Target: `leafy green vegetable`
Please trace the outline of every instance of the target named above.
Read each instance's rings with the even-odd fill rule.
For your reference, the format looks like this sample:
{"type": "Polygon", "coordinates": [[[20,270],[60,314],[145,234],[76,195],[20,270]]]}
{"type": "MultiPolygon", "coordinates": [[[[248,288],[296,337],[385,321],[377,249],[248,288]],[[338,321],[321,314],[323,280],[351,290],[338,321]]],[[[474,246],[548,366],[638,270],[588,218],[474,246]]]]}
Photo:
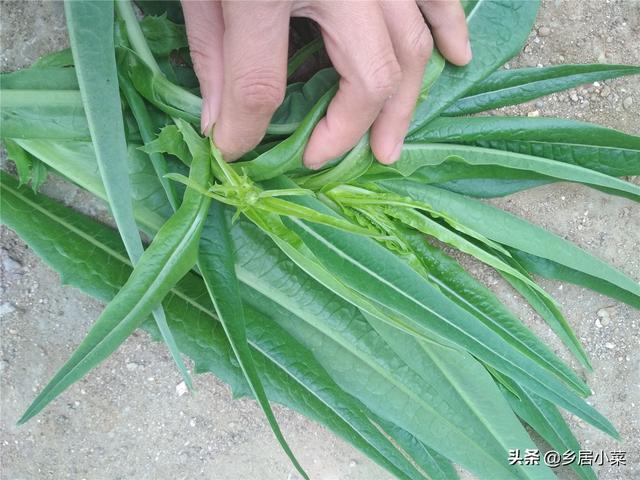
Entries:
{"type": "Polygon", "coordinates": [[[386,181],[382,183],[392,190],[429,203],[435,208],[456,218],[462,223],[497,242],[555,262],[591,276],[604,280],[636,296],[640,295],[640,285],[626,275],[567,241],[500,209],[466,198],[452,192],[411,182],[386,181]]]}
{"type": "Polygon", "coordinates": [[[155,54],[161,56],[169,55],[172,51],[187,47],[188,46],[185,26],[171,22],[167,17],[166,12],[159,16],[146,15],[139,23],[151,51],[155,54]]]}
{"type": "Polygon", "coordinates": [[[395,164],[387,166],[377,165],[369,171],[381,177],[386,173],[394,173],[398,176],[407,177],[419,181],[425,178],[429,180],[429,169],[425,175],[421,171],[422,166],[436,166],[443,162],[456,163],[478,166],[493,166],[522,171],[525,177],[532,175],[536,178],[552,178],[580,183],[635,200],[640,199],[640,187],[628,182],[579,166],[555,161],[535,156],[462,145],[448,144],[407,144],[404,148],[400,158],[395,164]]]}
{"type": "Polygon", "coordinates": [[[512,2],[505,0],[480,0],[469,3],[469,7],[466,11],[468,28],[473,50],[473,60],[464,67],[457,67],[450,64],[446,65],[437,83],[432,87],[426,100],[418,104],[409,131],[411,133],[435,118],[446,108],[472,88],[476,83],[489,75],[506,61],[517,53],[526,40],[533,24],[539,6],[539,2],[512,2]]]}
{"type": "Polygon", "coordinates": [[[588,83],[605,80],[622,76],[640,73],[640,67],[621,65],[588,64],[586,65],[562,65],[539,68],[527,68],[496,71],[486,78],[479,82],[461,98],[441,113],[445,115],[460,115],[476,113],[504,106],[522,103],[546,95],[588,83]]]}
{"type": "Polygon", "coordinates": [[[542,157],[583,167],[613,176],[640,175],[640,139],[617,131],[582,122],[550,118],[493,117],[456,118],[440,118],[430,123],[407,138],[408,143],[419,143],[428,142],[466,144],[542,157]]]}
{"type": "MultiPolygon", "coordinates": [[[[363,405],[338,387],[310,353],[258,310],[245,306],[248,313],[248,335],[269,396],[323,423],[401,478],[424,479],[367,417],[372,416],[363,405]]],[[[41,195],[36,196],[18,187],[15,181],[2,172],[1,177],[2,220],[18,232],[42,258],[61,274],[64,282],[77,287],[103,301],[110,301],[124,284],[131,272],[131,266],[117,232],[41,195]],[[43,237],[35,225],[47,225],[47,235],[43,237]],[[96,261],[91,263],[83,260],[89,251],[96,261]]],[[[203,283],[197,275],[189,273],[173,288],[163,303],[168,314],[168,319],[181,350],[195,361],[197,372],[210,371],[231,384],[237,394],[249,393],[243,382],[243,375],[231,360],[233,354],[220,325],[214,315],[203,283]]],[[[154,323],[147,320],[142,326],[160,340],[160,335],[154,323]]],[[[411,435],[402,431],[390,436],[395,439],[399,433],[408,441],[415,441],[411,435]]],[[[429,472],[429,466],[423,465],[418,459],[417,464],[429,472]]],[[[440,458],[439,465],[446,465],[446,461],[440,458]]]]}
{"type": "MultiPolygon", "coordinates": [[[[114,32],[114,7],[113,3],[65,2],[65,9],[73,57],[85,113],[98,164],[110,207],[129,256],[135,266],[143,254],[143,248],[134,216],[127,170],[127,147],[118,90],[118,75],[115,55],[114,32]],[[92,19],[100,20],[92,24],[92,19]]],[[[191,387],[191,380],[166,321],[162,308],[152,304],[154,317],[173,358],[187,385],[191,387]]],[[[57,378],[62,382],[59,387],[53,386],[51,391],[62,391],[70,382],[65,384],[65,376],[73,372],[75,365],[66,373],[62,370],[57,378]]],[[[45,390],[40,397],[44,404],[37,407],[38,399],[34,403],[36,411],[50,400],[45,390]]],[[[78,361],[82,363],[85,355],[90,358],[90,351],[85,353],[79,352],[78,361]]],[[[86,371],[94,365],[88,359],[86,371]]],[[[98,352],[97,362],[105,358],[98,352]]]]}
{"type": "MultiPolygon", "coordinates": [[[[639,202],[640,187],[615,177],[640,173],[639,137],[585,123],[548,118],[460,117],[455,115],[524,101],[583,82],[637,73],[639,67],[612,65],[559,66],[542,69],[496,71],[525,42],[539,2],[464,1],[475,58],[467,67],[453,67],[435,51],[426,69],[411,128],[401,159],[391,167],[375,163],[366,134],[352,150],[316,173],[303,168],[302,155],[308,138],[336,91],[338,78],[334,69],[321,70],[304,83],[291,83],[262,143],[236,163],[227,165],[192,125],[199,125],[200,105],[179,2],[141,1],[141,22],[127,0],[116,1],[117,20],[111,3],[67,3],[72,49],[51,54],[24,71],[3,74],[0,101],[3,141],[23,183],[37,187],[50,169],[109,203],[123,243],[116,232],[25,188],[2,173],[2,221],[18,232],[68,282],[109,303],[74,355],[25,412],[24,422],[109,354],[139,325],[165,341],[180,366],[179,351],[193,358],[197,371],[211,371],[230,384],[234,394],[256,397],[283,448],[303,475],[277,424],[268,400],[281,402],[326,425],[400,479],[458,478],[452,462],[483,478],[555,478],[546,466],[508,465],[508,450],[534,447],[516,415],[558,450],[580,449],[557,408],[562,407],[615,437],[615,428],[583,398],[591,393],[589,387],[486,288],[445,252],[442,242],[495,268],[547,322],[580,361],[589,368],[588,358],[555,301],[534,281],[533,274],[574,282],[640,307],[640,287],[636,281],[566,241],[501,210],[465,196],[495,196],[558,181],[576,182],[639,202]],[[138,228],[152,241],[143,254],[138,228]]],[[[288,68],[293,71],[321,46],[316,40],[293,55],[288,68]]],[[[580,478],[593,479],[593,471],[576,465],[580,478]]]]}
{"type": "MultiPolygon", "coordinates": [[[[23,423],[36,414],[65,389],[108,356],[138,327],[162,300],[174,284],[188,272],[196,262],[197,248],[200,232],[208,210],[209,199],[188,189],[182,204],[176,213],[162,227],[152,243],[142,255],[127,282],[104,310],[86,337],[68,361],[41,392],[18,422],[23,423]]],[[[194,162],[191,172],[194,179],[206,182],[209,167],[207,158],[201,158],[194,162]]]]}

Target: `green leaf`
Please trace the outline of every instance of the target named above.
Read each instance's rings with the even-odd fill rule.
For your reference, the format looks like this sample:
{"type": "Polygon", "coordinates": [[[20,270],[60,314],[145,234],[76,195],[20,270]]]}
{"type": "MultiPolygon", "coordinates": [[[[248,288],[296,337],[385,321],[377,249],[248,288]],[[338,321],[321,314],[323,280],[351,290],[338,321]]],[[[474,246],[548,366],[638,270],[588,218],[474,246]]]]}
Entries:
{"type": "Polygon", "coordinates": [[[413,133],[406,139],[407,143],[451,143],[472,145],[542,157],[576,165],[613,176],[640,175],[640,137],[625,134],[618,131],[583,122],[551,118],[492,117],[454,118],[439,118],[413,133]]]}
{"type": "Polygon", "coordinates": [[[134,263],[141,257],[143,249],[134,218],[129,191],[129,180],[127,172],[127,147],[121,110],[114,45],[114,13],[113,4],[109,2],[80,2],[66,1],[65,11],[76,72],[83,104],[98,164],[110,207],[126,248],[134,263]]]}
{"type": "Polygon", "coordinates": [[[267,129],[267,134],[286,135],[293,133],[316,103],[319,101],[326,92],[335,87],[339,77],[336,71],[332,67],[318,71],[311,79],[303,83],[294,83],[287,86],[286,94],[283,102],[278,108],[272,117],[269,125],[267,129]]]}
{"type": "Polygon", "coordinates": [[[428,475],[431,480],[457,480],[459,477],[457,472],[451,463],[446,457],[438,453],[425,445],[408,432],[391,423],[377,417],[374,421],[381,426],[383,430],[395,440],[401,448],[411,456],[422,468],[428,475]]]}
{"type": "Polygon", "coordinates": [[[341,161],[331,168],[302,177],[296,179],[296,183],[305,188],[318,189],[332,184],[343,183],[349,183],[357,179],[366,173],[374,162],[374,158],[369,143],[369,136],[367,133],[346,155],[341,161]]]}
{"type": "MultiPolygon", "coordinates": [[[[534,394],[520,387],[514,382],[507,379],[500,379],[507,382],[504,394],[514,412],[534,429],[549,443],[553,449],[559,452],[565,452],[569,450],[575,452],[581,451],[581,446],[575,438],[563,417],[553,404],[534,394]],[[506,391],[506,387],[514,392],[506,391]]],[[[583,480],[596,480],[596,475],[591,467],[582,465],[577,462],[572,462],[571,467],[583,480]]]]}
{"type": "MultiPolygon", "coordinates": [[[[190,270],[195,263],[200,232],[209,207],[209,199],[188,189],[181,207],[162,227],[151,244],[143,254],[126,283],[104,310],[90,331],[71,357],[41,392],[20,419],[18,423],[24,423],[40,411],[59,394],[106,358],[137,328],[162,300],[174,284],[190,270]]],[[[191,172],[195,180],[206,183],[209,169],[207,158],[202,158],[194,162],[191,172]]]]}
{"type": "Polygon", "coordinates": [[[2,88],[0,99],[0,120],[2,124],[2,136],[6,138],[45,138],[86,140],[90,138],[89,128],[84,114],[81,96],[79,90],[15,90],[2,88]]]}
{"type": "MultiPolygon", "coordinates": [[[[274,265],[278,265],[278,269],[282,267],[282,272],[291,272],[290,267],[287,267],[285,262],[279,257],[272,259],[261,250],[262,246],[260,236],[256,234],[255,228],[247,232],[247,234],[240,237],[242,242],[251,241],[243,251],[247,253],[238,253],[241,257],[247,260],[254,259],[253,267],[255,268],[255,262],[259,262],[265,269],[264,273],[268,272],[273,275],[277,275],[277,269],[274,271],[274,265]],[[257,244],[251,242],[258,242],[257,244]]],[[[299,310],[302,304],[306,305],[309,300],[302,298],[298,300],[293,300],[292,293],[281,295],[273,295],[272,288],[280,282],[273,278],[264,278],[258,269],[257,274],[246,277],[247,271],[245,267],[239,271],[242,272],[241,279],[248,281],[253,285],[259,284],[268,289],[266,294],[273,298],[278,298],[292,304],[294,308],[299,310]],[[260,279],[260,283],[255,281],[260,279]]],[[[310,284],[302,279],[292,279],[284,284],[291,288],[295,287],[294,291],[299,292],[298,285],[309,285],[309,293],[317,296],[319,292],[318,287],[310,284]]],[[[155,210],[147,210],[140,208],[136,210],[141,215],[140,218],[144,224],[150,225],[159,223],[152,220],[153,216],[149,216],[155,210]]],[[[76,169],[80,171],[76,176],[87,178],[86,173],[82,174],[82,169],[87,170],[86,163],[90,163],[88,158],[85,164],[79,164],[76,169]]],[[[379,409],[383,408],[382,405],[387,406],[388,400],[387,395],[380,398],[381,403],[375,408],[379,409]]],[[[344,325],[351,325],[353,316],[345,312],[344,325]]],[[[341,310],[336,307],[328,307],[331,314],[327,319],[334,319],[334,312],[341,310]]],[[[246,222],[240,221],[231,232],[237,232],[237,228],[242,225],[246,226],[246,222]]],[[[297,332],[300,328],[300,321],[293,322],[293,327],[297,332]]],[[[337,326],[337,331],[340,332],[344,331],[344,327],[337,326]]],[[[234,233],[234,242],[237,246],[238,238],[234,233]]],[[[309,311],[304,311],[305,318],[309,318],[309,311]]],[[[355,338],[366,338],[368,337],[357,334],[355,338]]],[[[273,246],[270,251],[272,255],[276,253],[273,246]]],[[[60,163],[65,158],[59,158],[55,160],[60,163]]],[[[332,361],[335,359],[328,354],[328,359],[332,361]]],[[[366,388],[367,382],[362,386],[367,394],[366,388]]],[[[409,425],[415,422],[411,420],[407,420],[409,425]]],[[[262,305],[263,301],[259,301],[258,304],[262,305]]],[[[144,206],[145,199],[141,199],[144,206]]],[[[421,432],[422,436],[428,432],[421,432]]],[[[451,451],[456,449],[452,446],[451,451]]],[[[403,416],[407,412],[402,412],[403,416]]],[[[344,364],[342,361],[338,364],[344,364]]],[[[392,392],[397,393],[394,389],[392,392]]],[[[309,299],[314,297],[308,297],[309,299]]]]}
{"type": "MultiPolygon", "coordinates": [[[[151,118],[144,102],[128,79],[123,75],[119,75],[119,81],[120,87],[135,118],[141,135],[145,145],[154,142],[154,130],[151,118]]],[[[175,211],[178,207],[177,195],[173,184],[168,181],[165,177],[168,172],[168,168],[166,160],[161,153],[152,149],[147,150],[141,148],[144,152],[148,154],[150,160],[172,208],[175,211]]]]}
{"type": "Polygon", "coordinates": [[[140,148],[144,152],[149,154],[158,153],[167,153],[176,157],[182,161],[186,166],[190,165],[192,158],[179,130],[176,125],[168,125],[163,127],[157,137],[140,148]]]}
{"type": "Polygon", "coordinates": [[[34,64],[32,67],[9,73],[0,74],[0,83],[3,93],[6,90],[45,90],[49,91],[62,90],[79,90],[75,69],[67,67],[37,67],[34,64]]]}
{"type": "Polygon", "coordinates": [[[172,51],[187,47],[188,45],[185,26],[174,23],[168,19],[166,12],[159,16],[147,15],[139,22],[150,49],[155,54],[161,56],[169,55],[172,51]]]}
{"type": "MultiPolygon", "coordinates": [[[[398,161],[390,166],[373,165],[369,173],[383,178],[385,174],[395,174],[404,177],[408,177],[416,181],[426,179],[427,183],[432,181],[429,175],[431,170],[421,171],[424,166],[436,166],[445,161],[465,165],[482,166],[489,165],[521,171],[524,177],[537,179],[550,177],[556,179],[580,183],[617,195],[640,201],[640,187],[628,182],[582,167],[534,156],[470,146],[447,144],[429,144],[406,144],[398,161]]],[[[459,171],[464,169],[460,166],[459,171]]]]}
{"type": "MultiPolygon", "coordinates": [[[[65,12],[73,57],[85,113],[98,165],[110,208],[128,254],[134,265],[143,257],[143,248],[134,216],[127,165],[127,147],[118,86],[118,74],[115,55],[114,30],[114,4],[110,2],[80,2],[66,1],[65,12]]],[[[189,374],[180,356],[167,324],[163,309],[152,304],[154,317],[176,364],[187,385],[191,385],[189,374]]],[[[46,389],[41,398],[43,405],[34,407],[36,412],[60,392],[75,380],[65,381],[65,376],[76,368],[73,356],[68,373],[63,371],[53,381],[61,381],[60,385],[51,387],[51,397],[47,398],[46,389]]],[[[91,354],[92,345],[89,340],[87,352],[80,351],[75,361],[83,363],[83,356],[91,354]]],[[[84,365],[85,372],[93,366],[90,360],[84,365]]],[[[96,364],[104,358],[98,352],[96,364]]]]}
{"type": "Polygon", "coordinates": [[[573,283],[626,303],[640,310],[640,296],[599,277],[590,275],[548,259],[533,255],[517,249],[510,249],[512,256],[531,273],[550,279],[573,283]]]}
{"type": "MultiPolygon", "coordinates": [[[[403,316],[416,333],[426,336],[433,335],[454,343],[488,364],[519,381],[538,394],[560,405],[610,434],[616,436],[616,431],[608,421],[538,364],[520,353],[498,335],[448,299],[392,253],[376,244],[371,240],[321,225],[306,223],[296,219],[286,219],[285,224],[299,236],[327,270],[331,271],[344,284],[372,301],[392,310],[403,316]]],[[[313,203],[312,199],[299,197],[301,203],[313,203]]]]}
{"type": "Polygon", "coordinates": [[[39,188],[43,185],[46,180],[47,176],[47,169],[44,163],[34,158],[32,159],[31,182],[31,186],[34,192],[38,192],[39,188]]]}
{"type": "Polygon", "coordinates": [[[234,270],[235,256],[223,207],[219,202],[213,202],[211,213],[206,222],[200,242],[198,257],[198,266],[217,313],[237,359],[254,396],[260,405],[276,438],[296,469],[305,479],[309,478],[291,450],[282,433],[272,410],[256,369],[247,341],[244,312],[240,295],[238,281],[234,270]]]}
{"type": "Polygon", "coordinates": [[[442,112],[443,115],[462,115],[476,113],[504,106],[517,104],[526,102],[542,96],[561,91],[584,84],[640,73],[640,67],[627,65],[585,64],[561,65],[540,68],[528,68],[504,70],[499,70],[479,82],[462,97],[442,112]]]}
{"type": "Polygon", "coordinates": [[[524,251],[529,254],[548,259],[582,273],[605,281],[635,296],[640,295],[640,284],[608,264],[567,241],[543,229],[500,209],[439,188],[414,182],[393,180],[381,182],[382,186],[398,193],[427,202],[435,208],[455,218],[460,222],[493,240],[507,246],[524,251]]]}
{"type": "MultiPolygon", "coordinates": [[[[195,125],[199,125],[202,102],[201,98],[185,89],[171,82],[160,70],[157,64],[153,65],[148,63],[136,52],[129,50],[122,50],[119,54],[126,59],[127,74],[140,94],[155,107],[171,116],[183,119],[195,125]]],[[[122,0],[118,0],[118,6],[122,0]]]]}
{"type": "Polygon", "coordinates": [[[527,39],[533,25],[539,5],[538,1],[515,2],[506,0],[479,0],[470,6],[466,12],[470,40],[473,52],[473,60],[466,67],[457,67],[451,64],[447,64],[438,80],[430,90],[426,101],[420,102],[416,109],[409,131],[411,133],[434,119],[446,108],[467,92],[479,81],[485,78],[519,52],[521,47],[527,39]]]}
{"type": "Polygon", "coordinates": [[[484,447],[497,436],[495,430],[487,430],[477,411],[458,399],[456,388],[446,376],[438,375],[425,379],[408,367],[375,332],[359,311],[329,292],[286,260],[273,244],[265,243],[256,227],[241,220],[231,229],[239,261],[237,269],[240,280],[261,293],[245,297],[250,304],[262,309],[269,307],[268,315],[308,347],[341,387],[357,396],[377,415],[395,423],[432,448],[481,476],[489,478],[499,478],[512,475],[514,471],[504,462],[504,456],[484,447]],[[270,304],[269,300],[277,303],[279,307],[270,304]]]}
{"type": "MultiPolygon", "coordinates": [[[[522,180],[487,178],[468,178],[470,179],[448,180],[441,183],[434,183],[435,186],[457,193],[474,197],[483,198],[491,198],[504,196],[546,184],[553,183],[553,180],[522,180]]],[[[459,165],[454,168],[457,176],[459,173],[459,165]]],[[[510,175],[513,170],[504,173],[510,175]]],[[[447,164],[443,162],[443,167],[447,164]]]]}
{"type": "MultiPolygon", "coordinates": [[[[365,406],[338,387],[310,352],[258,310],[247,307],[247,331],[254,357],[262,375],[265,386],[271,397],[324,424],[400,478],[423,479],[393,445],[369,420],[372,415],[365,406]]],[[[103,301],[110,301],[125,283],[131,272],[131,265],[117,233],[92,219],[54,202],[42,195],[36,196],[18,187],[15,181],[2,171],[2,220],[18,233],[42,258],[61,274],[62,280],[103,301]],[[85,262],[88,251],[92,254],[93,262],[85,262]]],[[[181,350],[193,359],[198,372],[210,371],[231,385],[235,392],[244,392],[243,375],[232,359],[233,353],[220,324],[215,317],[201,278],[190,272],[170,291],[164,302],[170,324],[181,350]]],[[[159,340],[160,336],[154,323],[148,321],[142,326],[159,340]]],[[[418,457],[415,463],[423,465],[418,457]]]]}
{"type": "Polygon", "coordinates": [[[423,74],[423,78],[419,97],[419,101],[425,101],[429,94],[431,88],[441,75],[446,63],[444,58],[437,49],[433,49],[431,56],[423,74]]]}
{"type": "Polygon", "coordinates": [[[25,150],[12,140],[7,138],[3,140],[7,153],[7,158],[15,163],[19,180],[19,186],[29,183],[31,176],[32,157],[25,150]]]}
{"type": "Polygon", "coordinates": [[[521,343],[524,347],[519,347],[521,351],[545,366],[582,395],[588,395],[590,391],[589,387],[512,313],[502,303],[490,290],[476,280],[456,261],[438,248],[429,244],[421,234],[404,229],[400,231],[401,238],[407,242],[423,264],[428,274],[428,279],[432,282],[449,298],[473,314],[516,347],[521,343]]]}
{"type": "Polygon", "coordinates": [[[48,67],[66,67],[73,66],[73,60],[72,53],[70,47],[65,49],[47,54],[38,59],[32,66],[33,67],[41,68],[48,67]]]}
{"type": "Polygon", "coordinates": [[[321,38],[316,38],[298,50],[289,58],[287,68],[287,78],[291,77],[306,61],[311,56],[319,51],[323,48],[323,42],[321,38]]]}
{"type": "MultiPolygon", "coordinates": [[[[444,378],[454,386],[457,395],[449,400],[455,410],[463,410],[466,406],[475,410],[480,421],[485,423],[485,429],[493,431],[493,438],[487,438],[484,448],[488,451],[493,452],[496,458],[504,457],[516,445],[529,446],[532,442],[509,408],[493,380],[483,367],[468,354],[432,343],[417,340],[370,316],[366,317],[376,330],[413,371],[430,380],[435,377],[441,377],[444,384],[444,378]]],[[[525,467],[511,474],[515,477],[536,478],[554,478],[553,474],[544,467],[534,471],[525,467]]]]}
{"type": "MultiPolygon", "coordinates": [[[[558,305],[553,300],[537,291],[520,279],[511,275],[500,272],[503,277],[519,292],[540,315],[576,357],[584,367],[593,370],[586,352],[561,311],[558,305]]],[[[495,254],[499,256],[507,263],[518,270],[524,275],[527,275],[527,270],[509,255],[495,254]]]]}
{"type": "MultiPolygon", "coordinates": [[[[107,202],[107,196],[98,169],[94,150],[92,144],[88,142],[58,142],[34,139],[36,140],[15,140],[18,144],[28,152],[45,163],[50,167],[103,200],[107,202]]],[[[128,161],[126,165],[129,175],[131,192],[131,196],[134,203],[134,214],[140,219],[140,227],[146,233],[155,233],[165,220],[170,216],[172,211],[164,192],[146,155],[141,152],[136,145],[132,144],[128,149],[128,161]]]]}
{"type": "Polygon", "coordinates": [[[181,4],[179,0],[136,0],[135,2],[138,7],[143,11],[145,15],[153,15],[158,16],[165,15],[173,22],[180,24],[184,24],[184,18],[181,4]]]}
{"type": "Polygon", "coordinates": [[[334,87],[327,91],[306,115],[294,133],[289,137],[251,161],[234,163],[234,167],[239,171],[245,168],[247,173],[255,182],[273,178],[295,169],[302,167],[302,156],[307,142],[316,124],[324,115],[329,104],[338,87],[334,87]]]}

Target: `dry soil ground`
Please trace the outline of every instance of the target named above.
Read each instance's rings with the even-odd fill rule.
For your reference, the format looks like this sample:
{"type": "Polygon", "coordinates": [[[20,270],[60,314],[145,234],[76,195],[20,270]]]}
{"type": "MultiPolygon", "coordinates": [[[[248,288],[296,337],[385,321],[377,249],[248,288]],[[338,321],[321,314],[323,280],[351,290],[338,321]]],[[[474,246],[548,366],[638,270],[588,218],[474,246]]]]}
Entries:
{"type": "MultiPolygon", "coordinates": [[[[145,334],[136,334],[107,361],[64,394],[39,417],[19,429],[14,423],[36,393],[70,354],[103,307],[74,288],[61,286],[58,275],[41,262],[15,234],[3,227],[1,242],[2,263],[1,316],[2,420],[0,426],[2,450],[2,479],[151,479],[284,480],[296,477],[253,401],[231,399],[228,388],[210,375],[197,378],[198,393],[179,395],[179,378],[164,346],[152,343],[145,334]]],[[[599,476],[605,480],[640,478],[640,428],[638,416],[640,405],[640,313],[587,290],[556,282],[542,283],[561,303],[593,361],[594,373],[587,375],[594,391],[593,404],[618,426],[624,441],[617,443],[578,421],[569,419],[585,449],[627,450],[627,467],[600,467],[599,476]]],[[[544,1],[536,26],[521,55],[509,67],[598,62],[640,64],[640,4],[636,1],[555,1],[544,1]]],[[[640,205],[572,185],[558,184],[502,199],[496,203],[575,242],[612,263],[636,279],[640,278],[640,205]]],[[[569,117],[591,121],[640,135],[640,80],[636,77],[588,85],[508,110],[510,114],[569,117]]],[[[45,53],[67,45],[62,8],[59,3],[1,2],[1,67],[4,72],[26,66],[45,53]]],[[[369,480],[387,479],[388,475],[338,438],[286,408],[276,408],[280,422],[297,455],[314,479],[369,480]]],[[[493,286],[503,299],[564,357],[569,358],[547,329],[498,278],[474,265],[474,271],[493,286]]],[[[58,180],[49,180],[44,192],[102,217],[106,209],[58,180]]],[[[560,478],[573,478],[569,472],[562,471],[560,478]]]]}

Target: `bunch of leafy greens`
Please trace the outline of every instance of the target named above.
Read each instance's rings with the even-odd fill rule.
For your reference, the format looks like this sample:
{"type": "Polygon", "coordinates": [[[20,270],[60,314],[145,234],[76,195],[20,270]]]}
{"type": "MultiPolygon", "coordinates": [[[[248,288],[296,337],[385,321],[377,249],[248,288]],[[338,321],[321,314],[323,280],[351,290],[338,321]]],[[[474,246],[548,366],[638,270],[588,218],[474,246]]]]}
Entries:
{"type": "MultiPolygon", "coordinates": [[[[557,451],[580,449],[559,411],[560,407],[615,437],[615,427],[583,399],[591,393],[587,385],[490,292],[442,249],[454,247],[495,269],[525,298],[587,369],[590,361],[553,298],[533,280],[532,274],[582,285],[640,308],[640,286],[624,274],[563,239],[479,200],[558,181],[575,182],[638,201],[640,188],[616,177],[640,174],[640,138],[590,124],[549,118],[467,117],[473,113],[518,103],[584,83],[640,72],[638,67],[615,65],[568,65],[531,69],[497,70],[520,49],[532,27],[538,3],[482,0],[464,3],[475,56],[466,68],[450,66],[434,52],[401,158],[394,166],[375,163],[366,137],[340,161],[316,173],[302,168],[301,156],[308,137],[336,91],[338,77],[334,69],[321,70],[305,83],[291,83],[262,143],[237,163],[225,164],[210,141],[197,134],[201,102],[189,58],[179,4],[172,2],[140,2],[147,15],[139,22],[130,2],[69,2],[65,5],[72,49],[48,55],[29,68],[2,76],[2,136],[10,158],[16,163],[18,179],[2,172],[2,219],[69,283],[108,303],[79,348],[24,413],[21,423],[34,416],[59,394],[113,352],[139,326],[165,341],[189,386],[191,382],[180,353],[192,358],[198,372],[211,372],[231,385],[236,395],[251,395],[259,402],[277,438],[301,474],[306,477],[280,431],[267,399],[284,404],[327,426],[400,479],[456,479],[455,463],[483,478],[555,478],[545,465],[508,465],[508,450],[535,448],[523,425],[527,424],[557,451]],[[48,168],[107,202],[118,226],[116,231],[37,193],[48,168]],[[153,240],[143,249],[140,231],[153,240]],[[21,185],[31,181],[34,192],[21,185]]],[[[291,58],[291,72],[319,47],[316,41],[291,58]]],[[[571,465],[582,479],[596,478],[590,467],[571,465]]]]}

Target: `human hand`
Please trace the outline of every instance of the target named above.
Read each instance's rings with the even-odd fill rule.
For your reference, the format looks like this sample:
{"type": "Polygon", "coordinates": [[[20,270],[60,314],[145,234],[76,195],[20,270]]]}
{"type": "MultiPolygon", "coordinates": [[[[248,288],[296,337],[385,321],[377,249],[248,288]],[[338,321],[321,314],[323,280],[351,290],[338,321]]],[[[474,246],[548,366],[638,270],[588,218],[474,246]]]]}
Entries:
{"type": "Polygon", "coordinates": [[[431,55],[434,39],[441,53],[452,63],[462,66],[472,60],[464,12],[458,0],[324,1],[252,1],[182,0],[191,54],[203,97],[202,128],[204,133],[211,134],[226,160],[233,161],[257,145],[264,135],[272,115],[285,97],[289,21],[290,17],[308,17],[319,24],[328,55],[341,78],[338,91],[329,106],[325,117],[316,125],[303,154],[304,165],[314,169],[349,151],[370,128],[370,144],[375,157],[382,163],[392,163],[398,159],[419,92],[425,67],[431,55]]]}

